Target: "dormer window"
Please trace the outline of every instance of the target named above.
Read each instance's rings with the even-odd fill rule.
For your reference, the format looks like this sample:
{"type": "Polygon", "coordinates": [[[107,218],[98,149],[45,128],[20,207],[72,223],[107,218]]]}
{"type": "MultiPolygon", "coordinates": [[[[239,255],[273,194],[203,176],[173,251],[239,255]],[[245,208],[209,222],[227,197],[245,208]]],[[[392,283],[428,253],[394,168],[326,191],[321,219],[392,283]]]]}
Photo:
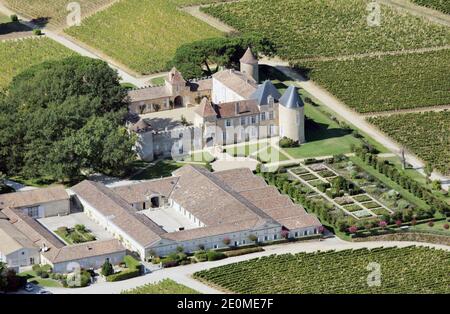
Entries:
{"type": "Polygon", "coordinates": [[[267,102],[269,106],[269,107],[273,107],[274,103],[274,99],[270,94],[267,98],[267,102]]]}

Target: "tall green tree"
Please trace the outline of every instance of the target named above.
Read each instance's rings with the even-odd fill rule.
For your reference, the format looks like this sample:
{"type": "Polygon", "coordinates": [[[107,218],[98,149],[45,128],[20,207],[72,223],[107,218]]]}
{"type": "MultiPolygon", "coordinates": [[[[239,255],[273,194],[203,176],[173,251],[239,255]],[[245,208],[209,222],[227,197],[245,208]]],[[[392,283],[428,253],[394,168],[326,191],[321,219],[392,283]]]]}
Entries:
{"type": "Polygon", "coordinates": [[[8,175],[21,175],[28,178],[46,177],[61,181],[71,181],[91,172],[100,172],[111,175],[123,175],[128,169],[134,159],[134,137],[128,133],[124,127],[127,111],[126,90],[121,87],[117,73],[102,61],[81,57],[71,57],[63,60],[48,62],[32,67],[15,77],[5,95],[0,95],[0,170],[8,175]]]}

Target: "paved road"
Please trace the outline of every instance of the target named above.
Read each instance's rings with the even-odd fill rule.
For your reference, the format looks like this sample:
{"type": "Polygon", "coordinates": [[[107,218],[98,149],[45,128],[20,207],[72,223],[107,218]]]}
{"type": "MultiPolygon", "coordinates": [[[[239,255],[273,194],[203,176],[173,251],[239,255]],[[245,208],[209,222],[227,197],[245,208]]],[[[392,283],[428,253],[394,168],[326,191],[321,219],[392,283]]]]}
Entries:
{"type": "Polygon", "coordinates": [[[48,288],[49,291],[56,294],[117,294],[124,290],[131,289],[149,283],[154,283],[166,278],[169,278],[205,294],[218,293],[223,293],[218,290],[197,281],[192,278],[192,274],[198,271],[263,256],[267,256],[273,254],[280,254],[305,252],[309,252],[333,250],[356,249],[360,248],[393,247],[393,246],[402,247],[413,245],[424,246],[447,250],[450,250],[450,246],[412,242],[395,241],[361,242],[348,242],[335,238],[330,238],[322,241],[314,240],[269,246],[265,247],[265,251],[236,257],[228,258],[220,261],[200,263],[159,270],[144,276],[139,277],[120,282],[111,283],[101,282],[85,288],[75,289],[53,288],[48,288]]]}
{"type": "Polygon", "coordinates": [[[362,116],[367,117],[388,116],[396,114],[413,113],[431,112],[429,111],[437,112],[450,110],[450,105],[441,105],[439,106],[423,107],[408,109],[404,109],[389,111],[374,112],[361,114],[362,116]]]}
{"type": "MultiPolygon", "coordinates": [[[[291,68],[287,62],[282,61],[275,59],[269,59],[265,58],[259,63],[273,66],[289,77],[300,87],[301,87],[326,106],[334,111],[338,115],[349,123],[362,130],[371,137],[387,148],[387,149],[400,157],[402,146],[396,142],[366,121],[362,115],[352,110],[334,96],[327,92],[327,91],[310,80],[306,80],[303,76],[291,68]]],[[[424,162],[410,152],[405,152],[405,157],[408,163],[410,164],[421,173],[424,174],[423,168],[424,166],[424,162]]],[[[449,191],[450,185],[450,178],[444,176],[438,173],[434,172],[431,177],[434,180],[440,180],[444,189],[449,191]]]]}

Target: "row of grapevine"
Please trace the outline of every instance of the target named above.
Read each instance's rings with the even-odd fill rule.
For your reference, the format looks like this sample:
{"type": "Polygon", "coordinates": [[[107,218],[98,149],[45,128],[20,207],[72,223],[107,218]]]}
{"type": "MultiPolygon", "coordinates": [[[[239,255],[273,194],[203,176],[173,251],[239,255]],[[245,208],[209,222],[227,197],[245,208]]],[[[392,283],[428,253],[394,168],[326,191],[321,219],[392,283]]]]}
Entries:
{"type": "Polygon", "coordinates": [[[368,118],[370,122],[374,124],[390,136],[407,147],[425,161],[430,163],[434,168],[447,175],[450,174],[450,111],[436,112],[412,113],[368,118]]]}
{"type": "MultiPolygon", "coordinates": [[[[167,64],[173,57],[177,48],[184,44],[207,38],[218,37],[222,35],[218,30],[197,19],[185,12],[178,9],[178,5],[184,2],[179,0],[175,2],[167,0],[128,0],[118,2],[107,9],[83,20],[82,25],[69,28],[65,30],[66,33],[100,50],[109,56],[137,72],[146,74],[166,70],[167,64]]],[[[195,3],[189,0],[188,4],[195,3]]]]}
{"type": "Polygon", "coordinates": [[[450,1],[446,0],[413,0],[411,1],[419,5],[423,6],[440,11],[447,14],[450,14],[450,1]]]}
{"type": "Polygon", "coordinates": [[[68,49],[52,40],[47,38],[38,38],[31,38],[14,41],[8,41],[0,42],[0,60],[3,60],[0,64],[0,89],[6,88],[13,77],[28,67],[39,63],[45,61],[60,59],[76,54],[68,49]]]}
{"type": "Polygon", "coordinates": [[[218,267],[194,273],[195,277],[222,287],[233,292],[254,294],[273,293],[303,294],[316,293],[346,293],[350,294],[371,293],[450,293],[450,278],[448,274],[450,270],[450,255],[448,251],[413,246],[402,248],[379,248],[370,250],[366,249],[290,254],[272,255],[218,267]],[[378,263],[380,272],[374,276],[380,279],[380,285],[372,284],[373,268],[369,267],[369,263],[378,263]]]}
{"type": "Polygon", "coordinates": [[[263,34],[278,46],[280,56],[293,62],[306,57],[348,55],[378,51],[391,51],[425,47],[433,47],[450,43],[450,31],[444,26],[431,24],[417,17],[402,14],[388,6],[381,6],[381,24],[377,27],[369,27],[367,20],[368,16],[367,1],[361,0],[318,0],[314,1],[306,0],[253,0],[214,5],[203,9],[206,13],[213,15],[242,32],[255,32],[263,34]]]}

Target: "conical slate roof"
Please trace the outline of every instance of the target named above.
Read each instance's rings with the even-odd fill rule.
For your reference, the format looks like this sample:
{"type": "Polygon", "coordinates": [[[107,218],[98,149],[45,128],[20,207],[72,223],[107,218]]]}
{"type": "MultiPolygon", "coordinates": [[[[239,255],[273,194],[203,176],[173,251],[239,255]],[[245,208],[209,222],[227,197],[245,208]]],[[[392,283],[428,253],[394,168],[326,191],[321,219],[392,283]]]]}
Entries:
{"type": "Polygon", "coordinates": [[[284,107],[289,108],[297,108],[302,107],[305,105],[304,104],[298,93],[298,91],[297,87],[293,86],[289,86],[289,87],[285,92],[281,98],[280,97],[279,101],[284,107]]]}
{"type": "Polygon", "coordinates": [[[242,58],[240,60],[241,63],[248,64],[257,64],[258,62],[258,61],[252,51],[250,47],[246,50],[246,51],[242,58]]]}
{"type": "Polygon", "coordinates": [[[281,95],[276,88],[269,79],[260,84],[257,90],[252,94],[250,98],[253,99],[257,100],[257,102],[259,106],[268,104],[268,96],[272,96],[275,101],[278,101],[280,99],[281,95]]]}

